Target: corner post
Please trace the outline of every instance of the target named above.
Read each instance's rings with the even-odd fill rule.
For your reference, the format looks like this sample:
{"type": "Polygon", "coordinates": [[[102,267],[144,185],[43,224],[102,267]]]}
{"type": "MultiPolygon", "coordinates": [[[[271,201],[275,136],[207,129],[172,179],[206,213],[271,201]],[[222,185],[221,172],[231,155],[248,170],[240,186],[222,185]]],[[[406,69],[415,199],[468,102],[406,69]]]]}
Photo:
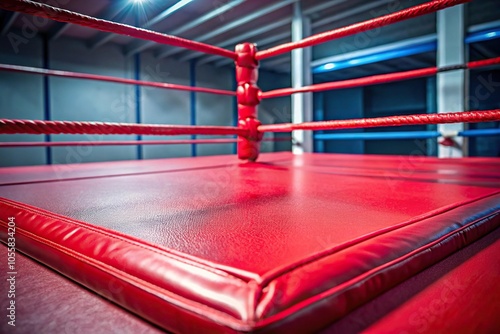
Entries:
{"type": "Polygon", "coordinates": [[[243,43],[237,45],[235,49],[237,56],[235,63],[236,71],[238,114],[238,127],[249,130],[249,134],[245,137],[238,137],[237,151],[239,159],[243,160],[256,161],[260,151],[260,142],[264,134],[256,130],[261,123],[257,118],[257,108],[261,98],[261,91],[257,85],[258,75],[258,62],[255,57],[256,51],[256,45],[249,43],[243,43]]]}

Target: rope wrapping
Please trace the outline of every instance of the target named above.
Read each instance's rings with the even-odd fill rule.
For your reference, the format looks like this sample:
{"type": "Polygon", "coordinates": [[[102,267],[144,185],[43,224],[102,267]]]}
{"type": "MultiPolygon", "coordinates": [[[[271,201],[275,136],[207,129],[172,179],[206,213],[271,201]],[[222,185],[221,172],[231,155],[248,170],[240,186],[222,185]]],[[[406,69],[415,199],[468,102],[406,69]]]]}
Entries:
{"type": "Polygon", "coordinates": [[[236,54],[232,51],[202,43],[152,31],[106,20],[100,19],[51,6],[45,4],[27,0],[2,0],[0,3],[0,8],[6,10],[50,19],[61,22],[69,23],[98,30],[155,42],[168,45],[180,47],[192,50],[221,56],[233,59],[236,59],[236,54]]]}
{"type": "Polygon", "coordinates": [[[321,121],[317,122],[291,123],[264,125],[259,126],[258,130],[264,132],[290,132],[296,130],[334,130],[343,129],[364,128],[394,126],[417,125],[456,123],[460,123],[464,122],[471,123],[481,122],[500,121],[500,108],[494,110],[461,112],[453,113],[423,114],[370,118],[343,120],[321,121]]]}
{"type": "Polygon", "coordinates": [[[144,124],[117,123],[97,122],[46,121],[40,120],[20,120],[0,119],[0,134],[91,134],[114,135],[236,135],[245,137],[249,135],[248,130],[236,127],[216,126],[186,126],[166,125],[144,124]]]}
{"type": "Polygon", "coordinates": [[[303,48],[312,46],[327,42],[331,40],[340,38],[388,25],[434,12],[463,3],[469,2],[472,0],[436,0],[376,18],[337,29],[328,31],[314,35],[299,41],[287,43],[265,50],[261,51],[256,54],[256,59],[260,60],[286,53],[298,48],[303,48]]]}

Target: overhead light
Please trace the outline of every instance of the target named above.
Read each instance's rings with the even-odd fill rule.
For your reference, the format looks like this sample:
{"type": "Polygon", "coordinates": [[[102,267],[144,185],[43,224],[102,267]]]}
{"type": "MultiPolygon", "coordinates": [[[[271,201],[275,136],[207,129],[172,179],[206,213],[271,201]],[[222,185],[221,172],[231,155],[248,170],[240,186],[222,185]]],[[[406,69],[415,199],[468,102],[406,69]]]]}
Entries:
{"type": "Polygon", "coordinates": [[[333,63],[328,63],[324,65],[323,64],[323,69],[325,70],[329,70],[334,68],[335,66],[335,64],[333,63]]]}
{"type": "Polygon", "coordinates": [[[167,17],[171,15],[175,12],[192,2],[194,0],[180,0],[170,7],[166,9],[154,18],[148,21],[147,26],[151,26],[163,20],[167,17]]]}

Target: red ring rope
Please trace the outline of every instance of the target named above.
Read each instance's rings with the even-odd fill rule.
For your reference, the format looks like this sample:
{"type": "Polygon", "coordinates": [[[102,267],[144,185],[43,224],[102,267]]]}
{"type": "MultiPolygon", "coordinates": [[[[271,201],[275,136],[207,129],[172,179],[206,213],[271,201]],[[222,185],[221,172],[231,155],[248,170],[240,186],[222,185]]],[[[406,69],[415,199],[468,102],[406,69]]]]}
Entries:
{"type": "Polygon", "coordinates": [[[40,120],[20,120],[0,119],[0,134],[80,134],[129,135],[129,134],[140,135],[236,135],[245,137],[249,135],[249,130],[241,128],[224,126],[186,126],[146,124],[115,123],[95,122],[46,121],[40,120]]]}
{"type": "MultiPolygon", "coordinates": [[[[318,92],[328,90],[349,88],[379,84],[428,76],[437,74],[440,70],[436,67],[430,67],[428,68],[421,69],[385,74],[377,75],[360,78],[337,81],[296,88],[286,88],[273,90],[261,93],[261,98],[272,98],[286,96],[297,93],[314,92],[318,92]]],[[[465,67],[472,69],[499,64],[500,64],[500,57],[468,63],[465,67]]]]}
{"type": "Polygon", "coordinates": [[[467,123],[496,121],[500,121],[500,108],[494,110],[461,112],[453,113],[423,114],[395,116],[372,118],[343,120],[321,121],[317,122],[291,123],[264,125],[259,125],[258,130],[262,132],[290,132],[296,130],[333,130],[342,129],[363,128],[393,126],[416,125],[434,124],[455,123],[469,122],[467,123]]]}
{"type": "Polygon", "coordinates": [[[261,93],[261,98],[263,99],[287,96],[298,93],[317,92],[328,90],[340,89],[371,85],[403,80],[434,75],[437,73],[437,68],[433,67],[434,68],[428,68],[395,73],[385,74],[347,80],[330,82],[297,88],[288,88],[278,89],[261,93]]]}
{"type": "Polygon", "coordinates": [[[467,66],[469,69],[473,69],[483,67],[489,66],[496,65],[500,64],[500,57],[495,57],[497,58],[492,58],[484,60],[475,61],[471,62],[468,63],[467,66]]]}
{"type": "MultiPolygon", "coordinates": [[[[140,140],[118,141],[72,141],[50,142],[0,142],[0,148],[23,147],[52,147],[75,146],[115,146],[138,145],[169,145],[192,144],[216,144],[237,143],[238,139],[232,138],[228,139],[224,138],[218,138],[214,139],[199,139],[177,140],[140,140]]],[[[292,137],[288,137],[284,138],[263,138],[262,141],[269,142],[291,141],[292,137]]]]}
{"type": "Polygon", "coordinates": [[[220,95],[236,96],[236,92],[223,90],[199,87],[188,86],[166,83],[144,81],[100,75],[82,73],[65,71],[44,69],[31,67],[12,65],[0,64],[0,70],[14,72],[36,74],[59,77],[61,77],[94,80],[126,84],[130,84],[151,87],[176,90],[185,91],[189,91],[205,93],[210,93],[220,95]]]}
{"type": "Polygon", "coordinates": [[[169,35],[163,34],[149,30],[88,16],[40,3],[27,0],[0,0],[0,8],[3,9],[55,20],[56,21],[74,24],[98,30],[155,42],[158,43],[181,47],[197,51],[221,56],[233,59],[236,59],[236,54],[232,51],[206,44],[169,35]]]}
{"type": "Polygon", "coordinates": [[[265,50],[257,52],[256,59],[260,60],[289,52],[295,49],[308,47],[327,42],[331,40],[340,38],[384,26],[437,11],[443,9],[471,1],[472,0],[436,0],[412,7],[393,13],[369,20],[333,30],[328,31],[311,36],[299,41],[287,43],[265,50]]]}

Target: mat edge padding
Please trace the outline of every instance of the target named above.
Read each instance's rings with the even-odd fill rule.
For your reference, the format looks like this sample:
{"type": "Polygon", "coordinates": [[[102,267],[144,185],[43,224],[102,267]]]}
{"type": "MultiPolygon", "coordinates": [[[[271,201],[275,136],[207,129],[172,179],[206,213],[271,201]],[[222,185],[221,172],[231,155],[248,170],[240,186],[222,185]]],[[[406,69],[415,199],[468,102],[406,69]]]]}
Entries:
{"type": "Polygon", "coordinates": [[[0,199],[0,237],[2,242],[6,242],[8,217],[16,217],[16,246],[21,251],[103,296],[170,331],[182,332],[185,324],[189,324],[189,328],[196,324],[207,330],[228,331],[276,330],[297,329],[312,330],[311,326],[318,329],[338,319],[353,309],[494,230],[500,226],[500,194],[494,194],[459,206],[440,214],[380,235],[306,263],[297,263],[296,267],[269,280],[260,282],[244,280],[212,266],[205,261],[181,256],[175,252],[120,233],[6,199],[0,199]],[[290,284],[291,279],[301,284],[290,284]]]}

